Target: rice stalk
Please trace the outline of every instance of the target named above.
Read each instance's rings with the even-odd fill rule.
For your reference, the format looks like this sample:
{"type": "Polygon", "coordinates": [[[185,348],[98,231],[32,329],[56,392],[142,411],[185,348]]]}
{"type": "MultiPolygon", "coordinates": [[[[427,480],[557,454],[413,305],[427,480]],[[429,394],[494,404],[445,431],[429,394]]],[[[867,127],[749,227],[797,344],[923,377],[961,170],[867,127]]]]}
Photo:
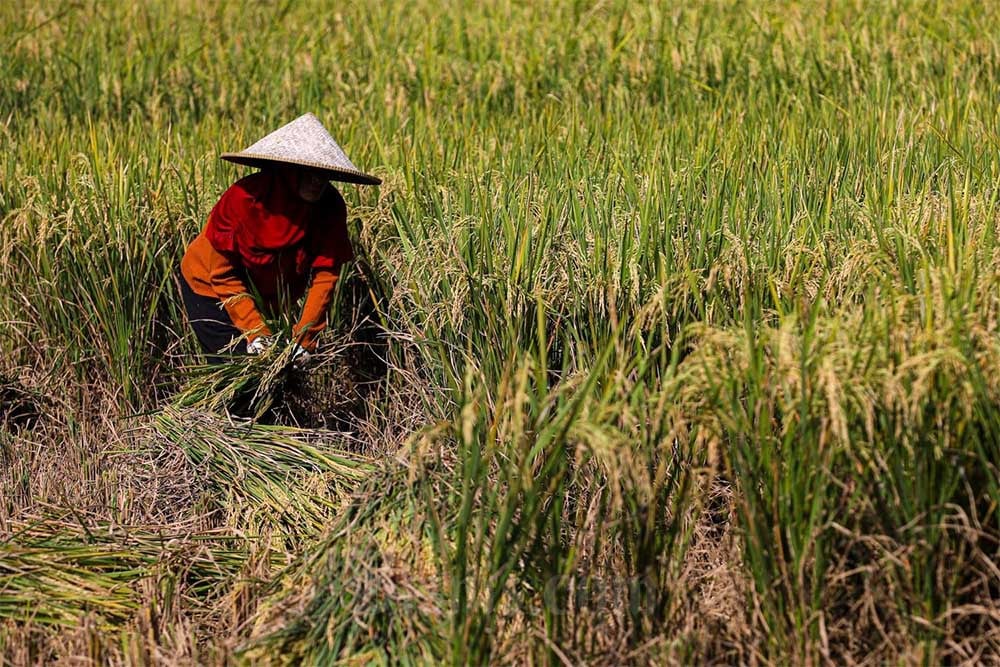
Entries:
{"type": "Polygon", "coordinates": [[[146,580],[171,581],[189,605],[212,606],[246,564],[249,556],[245,540],[215,532],[199,533],[179,532],[172,526],[114,526],[98,523],[84,525],[56,517],[45,517],[12,527],[12,535],[0,543],[0,619],[49,626],[78,627],[88,615],[96,617],[103,631],[108,631],[132,619],[145,603],[140,585],[146,580]]]}
{"type": "Polygon", "coordinates": [[[349,492],[373,471],[373,462],[365,456],[321,442],[309,442],[309,432],[299,429],[234,420],[198,410],[168,407],[155,416],[152,427],[164,446],[177,447],[183,450],[193,465],[205,471],[206,477],[229,514],[232,524],[245,530],[259,522],[272,526],[291,538],[304,538],[319,534],[335,511],[343,494],[349,492]]]}

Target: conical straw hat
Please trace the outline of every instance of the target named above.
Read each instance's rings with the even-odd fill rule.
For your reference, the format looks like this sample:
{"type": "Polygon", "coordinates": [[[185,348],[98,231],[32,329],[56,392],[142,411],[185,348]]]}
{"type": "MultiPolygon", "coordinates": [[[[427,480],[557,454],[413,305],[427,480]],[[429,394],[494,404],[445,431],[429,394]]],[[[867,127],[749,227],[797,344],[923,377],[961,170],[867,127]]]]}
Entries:
{"type": "Polygon", "coordinates": [[[301,165],[326,170],[331,180],[362,184],[379,185],[381,180],[358,170],[323,126],[315,115],[307,113],[275,131],[238,153],[222,153],[221,158],[236,163],[256,167],[272,166],[276,163],[301,165]]]}

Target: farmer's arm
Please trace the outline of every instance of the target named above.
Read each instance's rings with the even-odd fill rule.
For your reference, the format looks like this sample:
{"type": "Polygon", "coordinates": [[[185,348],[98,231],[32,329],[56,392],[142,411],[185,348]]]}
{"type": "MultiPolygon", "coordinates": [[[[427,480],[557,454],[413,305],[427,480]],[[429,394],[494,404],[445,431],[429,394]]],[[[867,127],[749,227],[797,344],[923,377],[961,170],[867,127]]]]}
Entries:
{"type": "Polygon", "coordinates": [[[314,272],[299,322],[295,326],[294,333],[301,346],[307,350],[311,351],[315,349],[317,335],[326,327],[327,311],[331,302],[334,288],[339,275],[337,271],[330,269],[319,269],[314,272]]]}
{"type": "Polygon", "coordinates": [[[237,269],[236,261],[229,252],[221,252],[214,247],[204,232],[193,240],[184,255],[181,265],[181,269],[184,279],[195,293],[221,301],[234,325],[243,332],[250,333],[250,341],[258,335],[265,335],[269,333],[265,324],[237,269]]]}
{"type": "Polygon", "coordinates": [[[247,335],[249,342],[260,336],[267,336],[271,333],[259,311],[252,296],[238,273],[233,259],[213,248],[210,244],[206,243],[211,286],[214,292],[222,302],[234,325],[247,335]]]}
{"type": "Polygon", "coordinates": [[[317,335],[326,327],[327,314],[332,298],[334,289],[344,263],[353,259],[354,255],[346,225],[347,217],[346,204],[339,193],[334,188],[330,196],[330,217],[322,229],[322,236],[316,241],[317,251],[312,267],[312,278],[301,316],[294,329],[294,333],[301,346],[310,351],[315,348],[317,335]]]}

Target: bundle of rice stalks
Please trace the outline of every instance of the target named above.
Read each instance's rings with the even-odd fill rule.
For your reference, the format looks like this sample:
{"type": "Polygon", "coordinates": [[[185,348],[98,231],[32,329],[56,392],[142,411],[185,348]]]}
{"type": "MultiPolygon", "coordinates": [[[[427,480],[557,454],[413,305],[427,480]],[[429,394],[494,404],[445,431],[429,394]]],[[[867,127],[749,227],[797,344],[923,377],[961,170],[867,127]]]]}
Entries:
{"type": "Polygon", "coordinates": [[[223,505],[228,508],[231,520],[245,528],[248,519],[262,523],[288,536],[319,534],[329,521],[336,503],[342,493],[353,488],[371,472],[372,464],[367,457],[315,441],[315,433],[291,427],[265,425],[248,421],[230,420],[212,413],[168,407],[155,417],[154,426],[167,445],[181,448],[193,464],[204,469],[214,489],[223,496],[223,505]]]}
{"type": "Polygon", "coordinates": [[[427,478],[415,480],[399,469],[374,476],[344,509],[324,538],[304,553],[283,575],[275,579],[273,594],[258,615],[252,641],[242,649],[244,656],[254,661],[282,664],[332,664],[345,660],[352,663],[435,663],[446,655],[444,623],[449,605],[442,590],[434,547],[426,527],[430,517],[426,511],[427,499],[434,497],[427,478]]]}
{"type": "Polygon", "coordinates": [[[174,398],[174,404],[181,407],[221,413],[230,413],[244,417],[261,418],[280,400],[288,375],[294,371],[291,346],[262,354],[242,356],[233,363],[188,366],[182,370],[187,381],[174,398]]]}
{"type": "Polygon", "coordinates": [[[88,545],[62,545],[58,547],[26,547],[6,542],[0,545],[0,618],[49,625],[75,626],[87,614],[96,613],[106,626],[126,619],[137,609],[132,584],[150,575],[152,564],[130,550],[88,545]]]}
{"type": "Polygon", "coordinates": [[[188,605],[207,605],[218,596],[246,564],[248,557],[244,540],[215,533],[188,534],[169,526],[141,526],[125,528],[104,523],[86,526],[56,518],[44,518],[31,523],[18,525],[13,536],[0,543],[0,619],[54,626],[77,627],[86,616],[95,616],[102,627],[109,628],[127,621],[142,607],[140,582],[152,578],[169,583],[170,595],[183,596],[188,605]]]}
{"type": "Polygon", "coordinates": [[[293,360],[291,346],[260,355],[251,355],[235,359],[233,363],[190,366],[184,369],[185,383],[173,401],[177,406],[307,427],[322,428],[344,424],[351,416],[360,414],[370,390],[379,381],[378,359],[370,345],[349,343],[331,346],[305,359],[293,360]]]}

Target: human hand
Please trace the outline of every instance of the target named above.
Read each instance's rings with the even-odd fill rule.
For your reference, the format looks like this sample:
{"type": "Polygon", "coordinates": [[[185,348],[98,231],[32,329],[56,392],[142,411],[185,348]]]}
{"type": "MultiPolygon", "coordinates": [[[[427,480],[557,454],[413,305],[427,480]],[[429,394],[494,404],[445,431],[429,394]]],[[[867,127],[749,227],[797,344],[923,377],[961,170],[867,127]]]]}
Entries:
{"type": "Polygon", "coordinates": [[[253,355],[258,355],[271,348],[275,343],[275,336],[258,336],[247,344],[247,353],[253,355]]]}

